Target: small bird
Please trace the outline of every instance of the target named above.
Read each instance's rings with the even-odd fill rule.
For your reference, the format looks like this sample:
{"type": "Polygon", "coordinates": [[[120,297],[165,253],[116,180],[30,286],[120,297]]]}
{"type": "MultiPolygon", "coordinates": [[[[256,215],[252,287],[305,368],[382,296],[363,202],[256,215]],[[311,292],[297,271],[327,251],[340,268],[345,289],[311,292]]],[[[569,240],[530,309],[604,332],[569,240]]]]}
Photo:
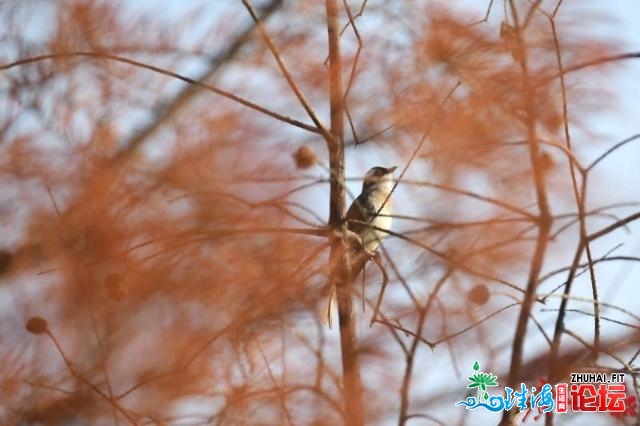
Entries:
{"type": "MultiPolygon", "coordinates": [[[[398,166],[387,168],[378,166],[372,168],[365,174],[361,193],[353,202],[346,213],[347,231],[349,239],[352,243],[350,248],[355,251],[355,256],[351,258],[349,269],[351,279],[355,279],[370,258],[379,256],[376,251],[382,241],[388,234],[383,230],[390,230],[392,220],[391,215],[391,192],[393,188],[393,180],[392,175],[398,166]]],[[[335,302],[335,286],[329,286],[326,298],[326,304],[324,310],[326,314],[325,320],[332,326],[331,316],[332,306],[335,302]]]]}
{"type": "Polygon", "coordinates": [[[387,168],[378,166],[372,168],[365,174],[361,193],[354,201],[349,208],[346,215],[347,229],[359,237],[362,246],[369,255],[373,255],[383,239],[388,235],[384,230],[390,230],[392,220],[391,215],[391,193],[393,186],[392,174],[398,166],[387,168]]]}

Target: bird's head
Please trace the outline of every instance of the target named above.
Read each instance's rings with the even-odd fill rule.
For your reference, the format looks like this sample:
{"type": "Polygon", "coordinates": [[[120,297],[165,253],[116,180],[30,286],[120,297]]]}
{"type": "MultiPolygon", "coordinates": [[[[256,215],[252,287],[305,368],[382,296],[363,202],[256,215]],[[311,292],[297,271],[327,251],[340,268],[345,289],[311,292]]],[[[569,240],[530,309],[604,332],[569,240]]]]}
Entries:
{"type": "Polygon", "coordinates": [[[377,166],[370,169],[365,175],[363,181],[363,192],[369,189],[376,188],[384,189],[390,192],[393,180],[392,177],[393,172],[397,169],[397,166],[387,168],[378,166],[377,166]]]}

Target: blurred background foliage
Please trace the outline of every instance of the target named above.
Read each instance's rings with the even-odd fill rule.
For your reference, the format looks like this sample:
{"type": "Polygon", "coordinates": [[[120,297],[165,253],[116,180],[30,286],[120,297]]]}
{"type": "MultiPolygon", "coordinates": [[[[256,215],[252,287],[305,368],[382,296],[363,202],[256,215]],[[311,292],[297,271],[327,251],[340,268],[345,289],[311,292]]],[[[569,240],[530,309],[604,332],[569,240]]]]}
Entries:
{"type": "MultiPolygon", "coordinates": [[[[61,0],[0,1],[1,64],[52,53],[58,56],[4,68],[0,73],[0,292],[0,418],[4,424],[336,424],[341,421],[340,355],[336,331],[321,321],[328,278],[326,227],[329,198],[327,154],[321,135],[296,124],[309,122],[241,1],[146,2],[61,0]],[[108,58],[115,55],[188,77],[208,87],[188,84],[169,74],[108,58]],[[277,119],[215,92],[215,87],[278,114],[277,119]],[[24,325],[33,316],[47,320],[39,336],[29,334],[24,325]]],[[[347,2],[354,22],[342,8],[345,96],[348,113],[346,185],[351,195],[358,194],[362,173],[374,165],[407,167],[394,195],[394,234],[384,243],[383,262],[390,279],[385,288],[378,268],[369,265],[355,290],[360,301],[362,370],[368,424],[405,423],[413,413],[429,424],[473,424],[473,417],[453,404],[465,396],[466,377],[475,358],[501,379],[507,375],[515,324],[530,268],[539,222],[528,142],[531,121],[541,147],[539,159],[554,220],[537,295],[529,328],[521,380],[533,383],[547,375],[549,344],[543,335],[551,336],[566,270],[543,281],[544,274],[570,265],[580,241],[579,216],[569,168],[569,154],[585,167],[617,141],[591,123],[619,110],[612,78],[621,66],[605,63],[570,73],[561,87],[558,56],[565,69],[622,51],[613,35],[615,22],[583,4],[515,1],[523,28],[524,51],[518,44],[508,3],[489,2],[474,10],[455,2],[347,2]],[[568,124],[574,145],[567,145],[564,124],[568,124]],[[372,327],[368,327],[378,300],[382,302],[372,327]],[[522,73],[524,53],[529,73],[522,73]]],[[[329,121],[325,2],[255,1],[268,32],[296,82],[322,120],[329,121]]],[[[619,289],[601,302],[617,305],[607,315],[619,324],[603,323],[601,350],[631,362],[638,347],[637,302],[619,301],[620,294],[637,301],[637,291],[616,270],[599,271],[598,286],[619,289]]],[[[603,178],[589,180],[588,193],[619,193],[615,202],[589,196],[584,203],[590,234],[637,210],[637,200],[605,177],[621,163],[607,158],[595,168],[603,178]]],[[[625,275],[633,271],[638,241],[631,222],[627,233],[617,231],[593,251],[599,260],[611,252],[628,257],[625,275]]],[[[584,314],[569,325],[588,342],[593,338],[593,296],[585,273],[572,300],[584,314]]],[[[561,370],[578,371],[588,347],[565,337],[561,370]]]]}

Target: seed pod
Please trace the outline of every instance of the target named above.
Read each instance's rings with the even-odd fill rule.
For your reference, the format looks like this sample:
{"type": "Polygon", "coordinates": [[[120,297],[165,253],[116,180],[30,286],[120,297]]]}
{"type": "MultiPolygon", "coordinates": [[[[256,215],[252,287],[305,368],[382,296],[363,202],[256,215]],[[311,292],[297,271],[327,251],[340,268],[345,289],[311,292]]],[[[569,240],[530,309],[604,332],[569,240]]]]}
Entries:
{"type": "Polygon", "coordinates": [[[467,299],[473,303],[479,305],[483,305],[487,303],[489,299],[490,295],[487,288],[486,284],[477,284],[468,291],[467,295],[467,299]]]}
{"type": "Polygon", "coordinates": [[[28,319],[27,323],[24,325],[27,331],[33,334],[43,334],[47,332],[48,326],[47,322],[45,319],[35,316],[37,317],[32,317],[28,319]]]}
{"type": "Polygon", "coordinates": [[[306,145],[302,145],[293,155],[294,160],[298,169],[306,169],[311,167],[317,163],[317,158],[314,151],[310,147],[306,145]]]}

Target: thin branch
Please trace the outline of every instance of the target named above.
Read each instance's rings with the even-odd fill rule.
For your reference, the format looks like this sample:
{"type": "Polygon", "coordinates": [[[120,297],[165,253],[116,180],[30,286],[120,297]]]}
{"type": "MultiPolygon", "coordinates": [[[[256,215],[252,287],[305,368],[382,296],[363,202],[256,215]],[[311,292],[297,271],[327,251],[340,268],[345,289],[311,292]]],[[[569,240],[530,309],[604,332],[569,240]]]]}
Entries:
{"type": "Polygon", "coordinates": [[[480,324],[488,320],[506,310],[512,307],[520,305],[520,302],[514,302],[497,310],[468,326],[454,333],[437,340],[431,341],[402,326],[387,319],[380,319],[375,321],[377,322],[398,330],[408,335],[418,339],[423,343],[427,345],[432,349],[433,349],[440,344],[465,333],[476,327],[480,324]]]}
{"type": "MultiPolygon", "coordinates": [[[[116,400],[122,399],[131,393],[140,388],[158,380],[180,373],[184,372],[207,348],[235,326],[237,326],[238,319],[212,334],[212,336],[205,341],[200,347],[195,350],[187,360],[187,361],[177,368],[147,378],[137,383],[116,396],[116,400]]],[[[246,313],[245,316],[238,316],[238,318],[246,318],[246,313]]]]}
{"type": "MultiPolygon", "coordinates": [[[[148,124],[131,136],[123,143],[123,147],[117,155],[121,156],[125,153],[121,151],[133,152],[152,134],[165,122],[194,96],[198,93],[198,86],[194,85],[187,85],[168,101],[163,103],[162,109],[157,113],[152,122],[148,124]]],[[[198,77],[194,79],[198,82],[204,84],[216,75],[222,66],[237,54],[241,49],[251,38],[250,36],[256,26],[252,23],[243,29],[225,49],[211,58],[207,58],[208,68],[198,77]]],[[[264,19],[274,14],[282,5],[282,0],[273,0],[260,9],[264,19]]],[[[117,51],[128,50],[123,48],[116,48],[117,51]]]]}
{"type": "Polygon", "coordinates": [[[82,383],[86,385],[101,398],[107,402],[116,410],[124,416],[132,425],[138,425],[138,421],[111,396],[106,394],[82,375],[76,371],[73,365],[67,357],[59,343],[50,330],[46,330],[46,333],[54,344],[66,367],[73,377],[82,383]]]}
{"type": "Polygon", "coordinates": [[[558,0],[558,1],[552,13],[552,17],[555,18],[563,2],[563,0],[558,0]]]}
{"type": "MultiPolygon", "coordinates": [[[[598,58],[588,61],[580,63],[570,66],[564,68],[561,75],[566,75],[570,73],[594,66],[600,65],[611,62],[616,62],[621,60],[630,59],[636,59],[640,58],[640,52],[630,52],[621,54],[606,56],[598,58]]],[[[548,79],[541,82],[541,84],[545,84],[549,81],[554,79],[559,78],[560,74],[556,74],[548,79]]]]}
{"type": "Polygon", "coordinates": [[[436,295],[453,272],[453,269],[448,269],[436,283],[433,291],[430,295],[425,306],[418,310],[417,327],[413,341],[406,355],[405,365],[405,369],[400,390],[400,395],[399,426],[406,425],[409,406],[409,397],[410,387],[418,343],[423,340],[417,336],[422,336],[426,321],[426,319],[436,295]]]}
{"type": "MultiPolygon", "coordinates": [[[[630,373],[635,377],[635,369],[621,358],[617,356],[609,351],[599,348],[599,350],[609,356],[613,359],[620,363],[620,365],[624,367],[624,371],[630,373]]],[[[591,351],[594,349],[585,341],[579,336],[570,330],[565,330],[566,334],[570,336],[576,340],[591,351]]]]}
{"type": "Polygon", "coordinates": [[[379,259],[377,257],[373,257],[373,259],[380,270],[382,274],[383,278],[378,295],[374,309],[372,315],[370,323],[370,328],[374,323],[378,315],[389,280],[388,274],[387,274],[386,270],[379,259]]]}
{"type": "Polygon", "coordinates": [[[483,18],[483,19],[476,21],[469,25],[469,26],[473,26],[486,22],[488,22],[488,19],[490,15],[492,7],[493,7],[494,0],[490,0],[484,17],[483,18]]]}
{"type": "MultiPolygon", "coordinates": [[[[363,0],[363,1],[358,12],[354,15],[349,14],[349,20],[350,21],[345,24],[340,32],[341,37],[342,36],[348,27],[358,18],[362,16],[367,5],[368,0],[363,0]]],[[[347,5],[346,0],[345,1],[345,5],[347,5]]],[[[350,9],[347,11],[350,12],[350,9]]],[[[355,32],[355,27],[354,30],[355,32]]]]}
{"type": "MultiPolygon", "coordinates": [[[[533,221],[536,221],[536,216],[519,207],[515,206],[504,201],[467,190],[454,187],[447,185],[425,181],[405,180],[402,183],[410,185],[425,186],[469,197],[495,205],[519,214],[533,221]]],[[[400,178],[396,182],[396,186],[399,182],[400,178]]]]}
{"type": "Polygon", "coordinates": [[[532,19],[534,14],[539,10],[540,5],[542,2],[542,0],[536,0],[531,2],[529,3],[531,3],[528,10],[523,24],[522,25],[522,29],[525,31],[532,19]]]}
{"type": "Polygon", "coordinates": [[[279,68],[293,92],[315,125],[317,130],[328,140],[332,137],[330,133],[324,127],[290,73],[281,56],[279,51],[268,34],[256,11],[249,0],[242,0],[242,2],[254,21],[264,40],[276,61],[279,68]]]}
{"type": "MultiPolygon", "coordinates": [[[[80,288],[84,296],[87,303],[92,331],[96,339],[100,351],[103,358],[100,363],[100,368],[103,372],[107,387],[108,397],[113,401],[113,391],[110,376],[105,364],[104,358],[106,355],[106,350],[98,329],[98,324],[91,295],[84,281],[75,268],[73,268],[72,273],[74,277],[74,281],[80,288]]],[[[61,211],[56,201],[52,191],[49,185],[46,185],[47,192],[55,210],[57,216],[61,216],[61,211]]],[[[114,419],[116,424],[119,425],[119,421],[116,412],[116,407],[112,405],[114,419]]],[[[51,333],[48,332],[61,354],[63,354],[62,350],[58,343],[51,333]]],[[[66,357],[63,357],[66,364],[67,362],[66,357]]]]}
{"type": "Polygon", "coordinates": [[[105,52],[79,51],[72,52],[59,52],[41,55],[25,58],[6,64],[0,65],[0,71],[8,70],[14,67],[46,60],[60,59],[74,57],[87,57],[97,59],[105,59],[128,64],[134,66],[178,79],[192,85],[217,94],[234,101],[244,106],[281,121],[313,133],[322,133],[322,131],[315,127],[279,114],[212,85],[201,82],[172,71],[128,58],[105,52]]]}
{"type": "MultiPolygon", "coordinates": [[[[583,173],[587,171],[575,155],[570,146],[568,148],[550,140],[546,140],[539,137],[538,142],[539,144],[549,146],[561,150],[563,154],[567,156],[569,161],[571,165],[577,167],[580,172],[583,173]]],[[[509,145],[513,146],[522,145],[526,145],[529,143],[526,141],[516,141],[512,142],[505,142],[501,145],[509,145]]]]}
{"type": "MultiPolygon", "coordinates": [[[[255,333],[252,337],[258,350],[263,360],[264,365],[266,369],[270,380],[274,389],[278,389],[284,387],[281,382],[280,386],[277,382],[270,364],[270,362],[259,341],[258,337],[255,333]]],[[[294,424],[292,420],[291,414],[286,404],[285,394],[281,392],[278,392],[278,399],[280,403],[281,408],[287,420],[287,424],[291,426],[294,424]]],[[[284,376],[282,379],[284,380],[284,376]]]]}
{"type": "Polygon", "coordinates": [[[467,332],[468,331],[476,327],[480,324],[486,321],[504,311],[512,307],[520,305],[520,302],[515,302],[505,306],[495,311],[483,318],[475,322],[469,326],[462,329],[441,339],[431,342],[424,342],[434,346],[435,346],[443,342],[456,337],[467,332]]]}
{"type": "Polygon", "coordinates": [[[404,234],[392,231],[388,229],[377,227],[368,222],[360,221],[354,221],[353,222],[368,226],[372,229],[382,232],[400,239],[423,249],[429,253],[434,255],[444,260],[447,264],[464,271],[472,275],[485,279],[499,283],[519,292],[523,292],[523,290],[517,286],[507,281],[476,270],[457,259],[452,258],[445,253],[437,250],[429,246],[418,240],[408,237],[404,234]]]}
{"type": "Polygon", "coordinates": [[[412,303],[415,308],[419,308],[420,304],[417,297],[411,289],[406,279],[400,271],[400,270],[396,263],[390,255],[382,243],[380,247],[381,247],[383,255],[390,268],[393,272],[395,277],[400,283],[408,295],[412,303]]]}
{"type": "Polygon", "coordinates": [[[586,171],[589,172],[593,168],[600,162],[603,160],[610,154],[629,143],[640,138],[640,134],[636,134],[622,141],[617,143],[602,154],[587,167],[586,171]]]}
{"type": "Polygon", "coordinates": [[[363,48],[363,43],[356,25],[350,8],[348,4],[347,0],[343,0],[343,4],[348,16],[350,25],[352,26],[357,42],[358,46],[356,51],[344,94],[344,98],[343,102],[345,111],[354,140],[357,146],[360,142],[347,104],[347,100],[354,82],[356,74],[356,70],[359,62],[360,54],[363,48]]]}
{"type": "MultiPolygon", "coordinates": [[[[584,243],[584,248],[586,253],[590,280],[592,288],[594,312],[594,341],[593,345],[594,349],[599,347],[600,335],[600,326],[599,297],[594,268],[593,258],[589,241],[586,241],[587,235],[585,208],[586,202],[587,182],[588,176],[586,171],[581,171],[582,184],[579,188],[574,166],[570,161],[569,167],[575,201],[578,209],[578,215],[580,227],[580,238],[584,243]]],[[[562,71],[563,67],[562,59],[554,17],[548,16],[548,18],[552,31],[557,64],[560,75],[560,84],[562,97],[563,125],[565,140],[568,150],[572,150],[571,139],[569,128],[568,110],[565,81],[562,71]]],[[[550,365],[556,362],[559,351],[559,335],[555,335],[552,350],[552,354],[549,361],[550,365]]],[[[598,356],[594,351],[592,357],[598,356]]],[[[561,306],[566,310],[566,305],[561,306]]]]}
{"type": "Polygon", "coordinates": [[[592,241],[618,229],[618,228],[623,227],[632,222],[640,218],[640,212],[637,212],[626,217],[598,231],[591,234],[587,237],[587,241],[592,241]]]}
{"type": "MultiPolygon", "coordinates": [[[[640,257],[630,256],[610,256],[592,260],[594,265],[602,262],[613,261],[635,261],[640,262],[640,257]]],[[[572,267],[564,267],[551,271],[540,278],[540,283],[558,274],[568,271],[572,267]]],[[[588,267],[588,262],[586,262],[578,265],[579,268],[584,268],[588,267]]],[[[562,283],[558,288],[563,286],[567,283],[562,283]]],[[[550,294],[546,296],[543,298],[546,299],[550,294]]],[[[551,293],[556,292],[555,291],[549,292],[551,293]]]]}
{"type": "MultiPolygon", "coordinates": [[[[615,324],[621,325],[638,330],[640,330],[640,326],[638,326],[624,322],[620,320],[609,318],[605,316],[601,316],[601,319],[615,324]]],[[[577,313],[586,316],[595,317],[594,313],[588,312],[578,309],[566,309],[566,312],[571,313],[577,313]]],[[[541,312],[558,312],[558,309],[541,309],[541,312]]],[[[596,347],[593,348],[596,349],[596,347]]]]}
{"type": "MultiPolygon", "coordinates": [[[[348,18],[348,23],[352,28],[360,49],[363,45],[362,39],[355,23],[355,18],[353,15],[350,7],[347,0],[343,0],[343,5],[347,14],[348,18]]],[[[359,14],[359,17],[362,12],[362,8],[359,14]]],[[[339,34],[342,35],[344,30],[339,34]]],[[[348,94],[348,88],[346,92],[348,94]]],[[[364,3],[363,6],[364,9],[364,3]]]]}
{"type": "Polygon", "coordinates": [[[414,160],[430,133],[432,128],[447,102],[452,96],[456,90],[460,87],[461,83],[457,82],[450,90],[438,107],[435,113],[424,132],[419,142],[411,154],[409,159],[403,168],[398,178],[387,196],[376,213],[376,216],[382,210],[394,192],[397,186],[402,180],[406,172],[414,160]]]}

